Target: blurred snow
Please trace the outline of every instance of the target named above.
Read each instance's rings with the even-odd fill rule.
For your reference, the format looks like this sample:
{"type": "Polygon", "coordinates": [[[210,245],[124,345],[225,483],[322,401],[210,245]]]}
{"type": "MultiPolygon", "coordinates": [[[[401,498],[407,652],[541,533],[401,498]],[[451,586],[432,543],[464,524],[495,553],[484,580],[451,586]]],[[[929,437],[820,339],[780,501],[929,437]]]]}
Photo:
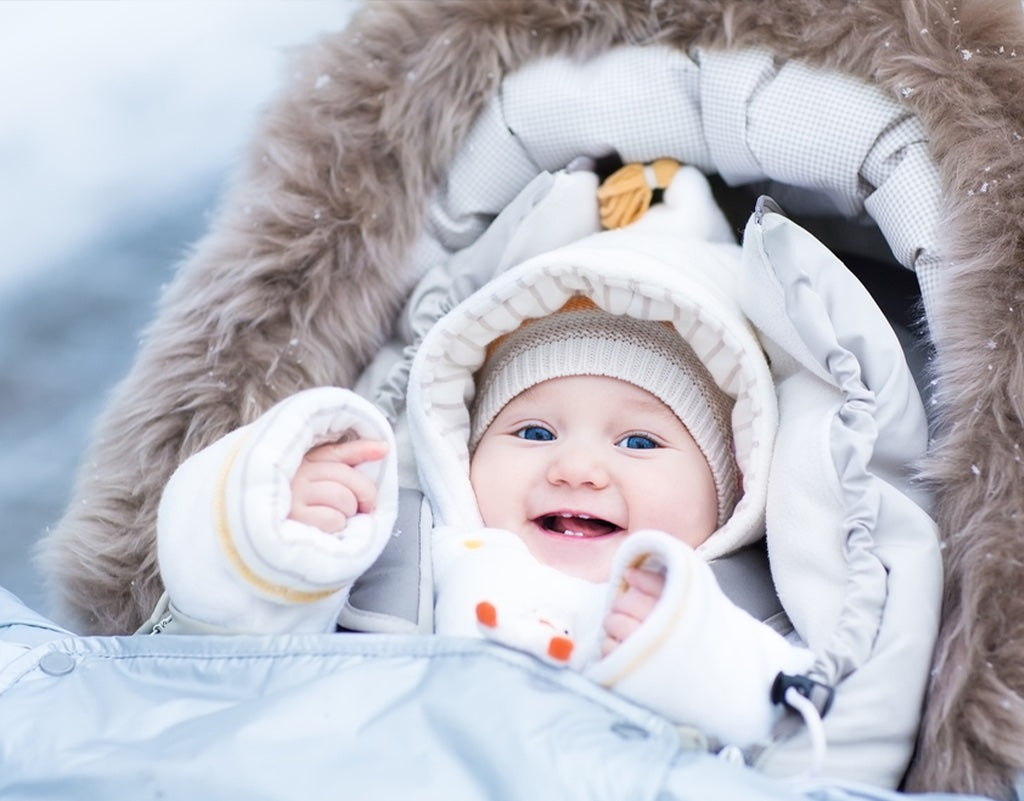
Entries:
{"type": "Polygon", "coordinates": [[[202,179],[222,170],[237,156],[259,106],[270,96],[285,69],[287,48],[308,41],[322,32],[343,27],[356,4],[353,0],[144,0],[5,0],[0,3],[0,290],[27,274],[37,271],[104,232],[126,215],[139,216],[150,213],[202,179]]]}
{"type": "Polygon", "coordinates": [[[260,106],[272,97],[286,72],[288,49],[346,25],[356,0],[0,0],[0,584],[40,611],[49,611],[30,553],[38,537],[61,516],[91,428],[113,385],[127,372],[142,329],[153,316],[156,298],[190,244],[201,236],[225,178],[248,141],[260,106]]]}

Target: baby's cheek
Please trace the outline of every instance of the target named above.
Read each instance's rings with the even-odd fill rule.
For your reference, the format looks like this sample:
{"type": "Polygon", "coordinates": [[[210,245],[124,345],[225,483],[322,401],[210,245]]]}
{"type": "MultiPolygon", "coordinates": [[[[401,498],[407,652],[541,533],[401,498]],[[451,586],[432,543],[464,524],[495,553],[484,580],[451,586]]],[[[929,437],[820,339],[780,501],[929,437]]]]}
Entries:
{"type": "Polygon", "coordinates": [[[717,503],[713,506],[690,500],[686,505],[681,505],[656,517],[650,524],[643,527],[663,531],[694,549],[705,542],[717,528],[717,503]]]}

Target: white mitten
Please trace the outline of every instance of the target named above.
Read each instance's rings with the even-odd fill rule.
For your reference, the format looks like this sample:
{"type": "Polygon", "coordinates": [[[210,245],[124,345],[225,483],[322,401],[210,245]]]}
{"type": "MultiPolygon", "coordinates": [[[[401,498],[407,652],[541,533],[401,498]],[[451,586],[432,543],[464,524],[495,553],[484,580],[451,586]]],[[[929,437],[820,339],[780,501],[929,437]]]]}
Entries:
{"type": "Polygon", "coordinates": [[[725,743],[746,746],[767,738],[781,711],[770,700],[771,688],[777,673],[802,674],[813,662],[812,652],[794,645],[731,602],[720,589],[708,564],[684,543],[661,531],[642,531],[631,534],[615,554],[610,587],[613,596],[624,588],[622,576],[627,567],[640,565],[664,573],[666,587],[652,612],[636,631],[611,653],[586,669],[585,674],[597,682],[659,712],[676,723],[695,726],[725,743]]]}
{"type": "Polygon", "coordinates": [[[453,527],[438,527],[431,538],[435,586],[435,629],[438,634],[482,637],[534,655],[551,664],[579,667],[595,651],[601,622],[601,611],[606,593],[605,586],[570,576],[538,562],[515,534],[500,529],[478,529],[471,532],[453,527]]]}
{"type": "Polygon", "coordinates": [[[372,404],[349,390],[327,387],[303,391],[280,402],[253,423],[231,433],[189,458],[177,469],[166,486],[159,507],[157,531],[159,568],[173,607],[196,621],[232,631],[262,633],[332,630],[353,582],[376,560],[391,535],[397,509],[397,476],[395,447],[390,424],[372,404]],[[329,535],[316,528],[288,519],[291,505],[291,481],[305,453],[313,447],[345,436],[381,440],[389,444],[386,458],[356,467],[375,482],[378,492],[375,512],[353,516],[339,535],[329,535]]]}

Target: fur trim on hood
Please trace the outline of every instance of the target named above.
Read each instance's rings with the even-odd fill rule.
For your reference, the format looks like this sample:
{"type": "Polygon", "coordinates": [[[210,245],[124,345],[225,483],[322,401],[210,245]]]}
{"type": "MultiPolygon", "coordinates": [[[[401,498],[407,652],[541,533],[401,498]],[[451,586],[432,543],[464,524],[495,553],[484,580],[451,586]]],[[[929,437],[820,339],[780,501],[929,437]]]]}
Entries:
{"type": "Polygon", "coordinates": [[[865,79],[914,110],[926,129],[943,184],[946,274],[927,321],[938,352],[934,363],[938,432],[926,474],[937,486],[947,574],[945,618],[917,763],[911,774],[913,787],[1009,796],[1013,774],[1024,767],[1024,595],[1019,593],[1024,499],[1019,457],[1024,423],[1024,285],[1021,225],[1024,211],[1024,20],[1018,0],[864,0],[775,0],[769,5],[732,0],[661,3],[636,0],[437,0],[429,2],[368,3],[345,31],[326,37],[307,50],[291,84],[268,109],[245,165],[203,238],[169,287],[132,368],[102,414],[64,520],[41,542],[40,556],[62,614],[73,626],[90,633],[132,632],[153,608],[161,592],[154,538],[156,508],[165,482],[180,461],[301,388],[329,384],[349,386],[388,335],[417,273],[405,259],[422,225],[424,210],[472,123],[505,76],[528,62],[556,53],[582,60],[620,44],[767,48],[780,61],[798,59],[865,79]]]}

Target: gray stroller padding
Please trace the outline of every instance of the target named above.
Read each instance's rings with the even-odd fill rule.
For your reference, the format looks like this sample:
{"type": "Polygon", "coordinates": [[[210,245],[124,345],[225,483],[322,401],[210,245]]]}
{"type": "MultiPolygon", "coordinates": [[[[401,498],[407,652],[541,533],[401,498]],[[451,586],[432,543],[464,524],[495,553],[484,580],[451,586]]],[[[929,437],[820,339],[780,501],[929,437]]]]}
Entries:
{"type": "Polygon", "coordinates": [[[916,116],[877,87],[797,62],[778,63],[770,52],[754,50],[696,51],[690,54],[662,47],[621,47],[586,62],[557,58],[542,60],[508,77],[474,126],[452,164],[427,220],[426,232],[412,260],[420,269],[471,243],[491,219],[540,171],[560,169],[581,156],[600,157],[613,152],[629,163],[669,156],[721,177],[730,185],[762,184],[792,214],[850,221],[864,227],[873,222],[883,235],[896,261],[917,274],[927,309],[940,278],[939,224],[941,187],[925,131],[916,116]],[[807,115],[813,114],[814,126],[807,125],[807,115]]]}
{"type": "Polygon", "coordinates": [[[391,631],[397,633],[430,633],[433,629],[433,583],[431,577],[429,539],[431,527],[430,512],[421,492],[410,487],[399,490],[398,515],[392,536],[376,561],[355,583],[339,622],[341,626],[358,631],[391,631]]]}

